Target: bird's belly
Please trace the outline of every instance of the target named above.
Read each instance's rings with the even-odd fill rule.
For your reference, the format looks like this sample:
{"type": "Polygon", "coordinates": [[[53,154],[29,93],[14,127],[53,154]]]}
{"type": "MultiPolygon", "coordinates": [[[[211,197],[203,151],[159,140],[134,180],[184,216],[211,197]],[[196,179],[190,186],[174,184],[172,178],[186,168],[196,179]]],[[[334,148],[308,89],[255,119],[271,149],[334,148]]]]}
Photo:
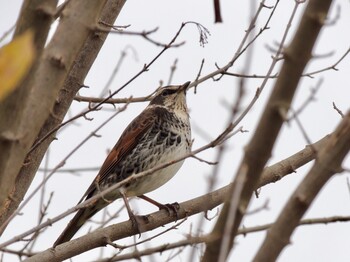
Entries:
{"type": "Polygon", "coordinates": [[[142,195],[152,191],[158,188],[163,185],[167,182],[175,175],[182,165],[184,161],[182,161],[168,167],[161,169],[150,175],[140,178],[127,188],[126,189],[126,195],[129,197],[142,195]]]}
{"type": "MultiPolygon", "coordinates": [[[[153,173],[139,178],[135,181],[130,183],[125,189],[127,197],[138,196],[150,192],[158,188],[163,185],[171,179],[177,172],[181,167],[184,161],[183,160],[169,166],[156,171],[153,173]]],[[[180,147],[172,150],[172,152],[164,152],[160,158],[154,163],[150,165],[148,169],[153,168],[165,163],[169,163],[171,161],[175,160],[180,157],[185,155],[188,150],[184,147],[180,147]]]]}

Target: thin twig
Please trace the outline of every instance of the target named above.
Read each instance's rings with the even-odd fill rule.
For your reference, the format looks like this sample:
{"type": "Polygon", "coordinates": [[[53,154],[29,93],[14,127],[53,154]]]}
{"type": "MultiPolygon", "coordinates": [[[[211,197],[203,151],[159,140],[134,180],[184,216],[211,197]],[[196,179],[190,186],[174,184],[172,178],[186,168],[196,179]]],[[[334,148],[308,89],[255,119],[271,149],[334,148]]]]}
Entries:
{"type": "Polygon", "coordinates": [[[335,102],[331,103],[333,104],[333,107],[342,118],[344,118],[344,113],[336,106],[335,102]]]}
{"type": "Polygon", "coordinates": [[[95,105],[79,114],[60,124],[54,128],[34,144],[27,154],[29,154],[39,146],[42,142],[48,138],[53,134],[59,129],[71,122],[79,118],[84,117],[90,112],[99,110],[101,105],[103,104],[121,91],[132,82],[142,74],[148,71],[152,64],[167,50],[172,47],[174,43],[182,31],[185,26],[189,24],[196,24],[198,28],[198,23],[190,21],[191,22],[186,22],[182,23],[175,35],[166,46],[164,46],[162,50],[147,64],[145,64],[141,70],[137,73],[123,85],[118,89],[102,100],[95,105]]]}
{"type": "Polygon", "coordinates": [[[173,77],[175,72],[177,68],[177,63],[178,59],[175,59],[172,66],[170,68],[170,73],[167,85],[170,85],[172,82],[173,77]]]}
{"type": "Polygon", "coordinates": [[[198,80],[200,76],[204,65],[205,59],[203,58],[201,62],[201,64],[196,78],[194,82],[195,82],[197,83],[194,87],[194,94],[198,93],[197,92],[198,80]]]}

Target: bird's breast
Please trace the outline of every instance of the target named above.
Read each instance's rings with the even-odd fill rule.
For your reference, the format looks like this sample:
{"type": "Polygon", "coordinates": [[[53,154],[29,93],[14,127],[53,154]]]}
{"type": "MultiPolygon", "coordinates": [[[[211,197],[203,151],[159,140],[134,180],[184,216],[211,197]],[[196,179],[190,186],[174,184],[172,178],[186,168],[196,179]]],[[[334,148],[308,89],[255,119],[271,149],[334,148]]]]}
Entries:
{"type": "MultiPolygon", "coordinates": [[[[132,165],[136,167],[133,173],[135,174],[161,165],[165,163],[170,163],[184,156],[190,152],[191,134],[190,126],[188,121],[186,122],[176,119],[176,120],[164,122],[159,125],[155,125],[139,145],[135,152],[138,157],[137,158],[132,165]]],[[[127,196],[138,196],[152,191],[163,185],[171,179],[178,171],[185,160],[181,160],[164,168],[158,170],[147,176],[139,178],[135,183],[131,183],[126,189],[127,196]]]]}

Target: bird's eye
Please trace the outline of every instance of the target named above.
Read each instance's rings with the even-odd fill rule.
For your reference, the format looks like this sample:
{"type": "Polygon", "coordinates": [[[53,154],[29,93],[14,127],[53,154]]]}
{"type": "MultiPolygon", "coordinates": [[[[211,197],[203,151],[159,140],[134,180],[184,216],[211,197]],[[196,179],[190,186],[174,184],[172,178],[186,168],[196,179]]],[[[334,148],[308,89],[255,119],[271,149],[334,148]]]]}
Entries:
{"type": "Polygon", "coordinates": [[[162,96],[167,96],[176,92],[176,90],[166,89],[162,92],[162,96]]]}
{"type": "Polygon", "coordinates": [[[162,93],[162,96],[167,96],[169,94],[168,90],[164,90],[162,93]]]}

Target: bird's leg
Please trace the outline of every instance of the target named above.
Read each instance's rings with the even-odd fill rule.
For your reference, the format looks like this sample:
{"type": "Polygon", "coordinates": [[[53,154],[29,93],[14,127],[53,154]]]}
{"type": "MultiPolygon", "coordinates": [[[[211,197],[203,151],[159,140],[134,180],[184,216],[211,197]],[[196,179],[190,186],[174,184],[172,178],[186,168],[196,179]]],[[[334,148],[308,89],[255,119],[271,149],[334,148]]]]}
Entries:
{"type": "Polygon", "coordinates": [[[176,220],[178,220],[179,216],[178,211],[180,206],[179,206],[178,202],[176,202],[169,204],[162,204],[144,195],[143,195],[138,196],[138,197],[156,206],[161,210],[161,209],[165,209],[168,213],[170,216],[171,212],[172,211],[173,211],[176,217],[176,220]]]}
{"type": "Polygon", "coordinates": [[[130,219],[134,228],[136,228],[136,229],[139,234],[139,238],[141,235],[142,229],[139,222],[142,222],[139,220],[138,222],[138,216],[135,216],[132,211],[129,204],[128,200],[124,192],[120,192],[122,196],[124,202],[130,219]]]}

